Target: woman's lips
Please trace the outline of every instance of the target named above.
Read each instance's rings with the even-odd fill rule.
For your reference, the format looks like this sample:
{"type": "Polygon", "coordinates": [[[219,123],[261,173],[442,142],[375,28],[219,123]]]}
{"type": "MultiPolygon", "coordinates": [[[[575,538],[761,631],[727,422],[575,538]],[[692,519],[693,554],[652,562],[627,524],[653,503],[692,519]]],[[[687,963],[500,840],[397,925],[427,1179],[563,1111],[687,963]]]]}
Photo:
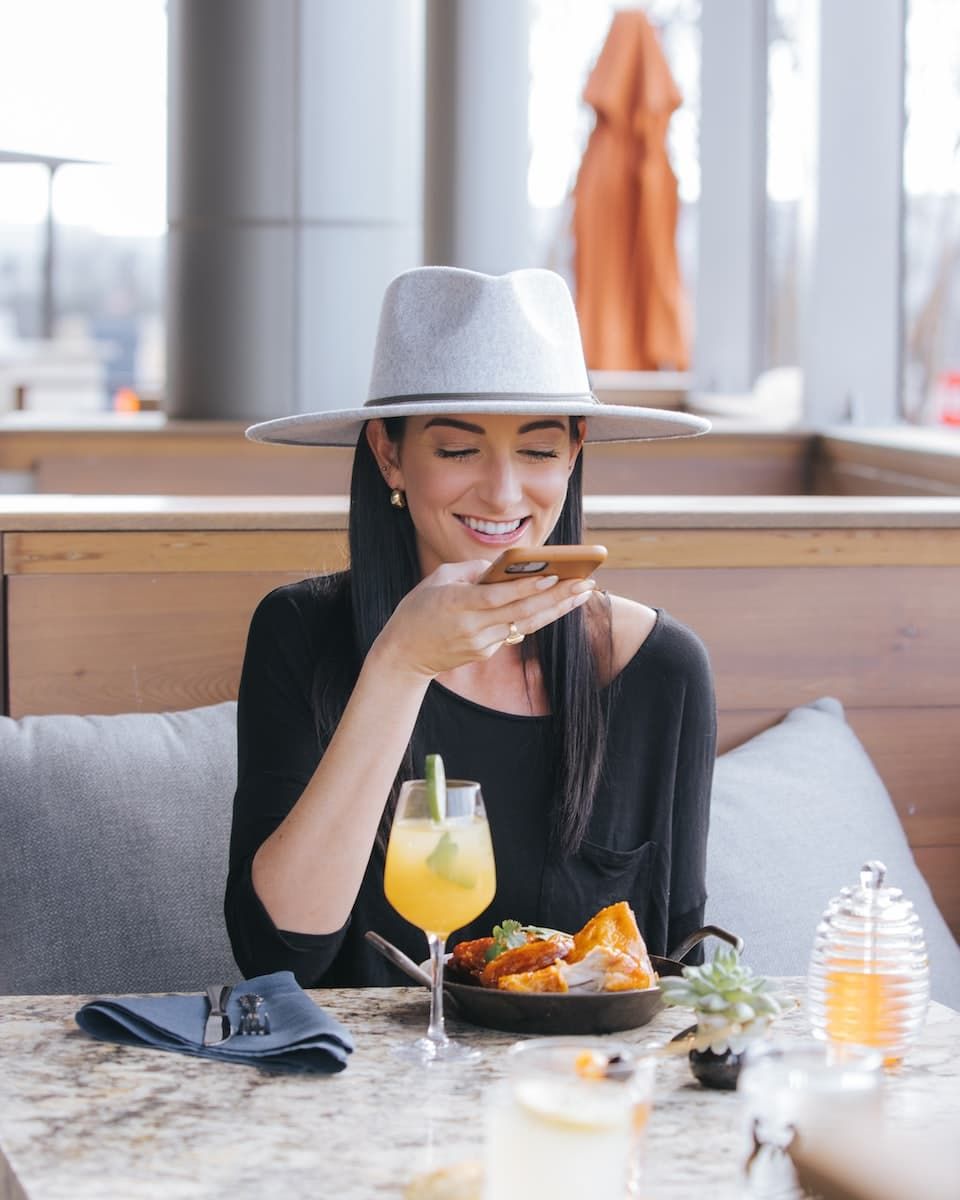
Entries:
{"type": "Polygon", "coordinates": [[[457,514],[457,518],[463,527],[471,537],[482,544],[491,545],[507,545],[515,543],[522,537],[530,521],[530,516],[521,518],[515,528],[507,528],[512,522],[497,522],[465,517],[457,514]],[[491,532],[497,527],[501,527],[501,532],[491,532]],[[487,528],[477,528],[479,524],[487,528]]]}

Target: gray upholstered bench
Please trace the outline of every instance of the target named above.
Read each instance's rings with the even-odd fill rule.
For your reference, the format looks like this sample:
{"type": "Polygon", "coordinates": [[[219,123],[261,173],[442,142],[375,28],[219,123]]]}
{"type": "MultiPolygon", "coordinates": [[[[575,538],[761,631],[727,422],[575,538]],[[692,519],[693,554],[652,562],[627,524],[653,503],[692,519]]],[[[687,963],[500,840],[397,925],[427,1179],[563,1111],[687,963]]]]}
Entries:
{"type": "MultiPolygon", "coordinates": [[[[22,994],[193,990],[237,976],[221,916],[235,770],[235,704],[226,703],[182,712],[109,716],[44,716],[0,720],[0,992],[22,994]]],[[[887,862],[889,882],[901,887],[918,908],[929,942],[935,998],[960,1009],[960,953],[912,857],[891,800],[836,701],[825,700],[794,710],[778,725],[717,759],[708,868],[708,918],[739,933],[746,942],[745,959],[767,974],[804,974],[817,920],[827,902],[845,884],[855,882],[862,862],[875,857],[887,862]]]]}

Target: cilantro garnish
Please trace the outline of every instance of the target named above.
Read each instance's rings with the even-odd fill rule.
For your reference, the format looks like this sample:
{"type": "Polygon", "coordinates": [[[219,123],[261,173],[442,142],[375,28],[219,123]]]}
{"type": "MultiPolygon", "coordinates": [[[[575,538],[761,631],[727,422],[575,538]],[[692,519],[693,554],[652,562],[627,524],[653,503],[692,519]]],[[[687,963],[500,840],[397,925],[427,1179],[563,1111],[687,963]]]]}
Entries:
{"type": "Polygon", "coordinates": [[[523,945],[528,941],[520,923],[515,920],[507,919],[500,925],[495,925],[492,932],[494,941],[485,953],[485,961],[491,961],[506,951],[523,945]]]}

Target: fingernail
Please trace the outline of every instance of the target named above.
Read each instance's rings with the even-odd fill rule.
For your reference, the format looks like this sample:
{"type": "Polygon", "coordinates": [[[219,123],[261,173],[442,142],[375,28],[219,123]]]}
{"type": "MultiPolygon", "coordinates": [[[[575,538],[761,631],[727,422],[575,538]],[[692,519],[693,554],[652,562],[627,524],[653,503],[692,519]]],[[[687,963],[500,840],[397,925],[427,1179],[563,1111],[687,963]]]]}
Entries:
{"type": "Polygon", "coordinates": [[[596,581],[592,579],[585,579],[577,582],[571,590],[574,594],[586,591],[588,593],[596,588],[596,581]]]}
{"type": "Polygon", "coordinates": [[[590,599],[591,593],[592,592],[589,591],[583,592],[574,596],[574,608],[581,605],[590,599]]]}
{"type": "Polygon", "coordinates": [[[543,591],[553,586],[558,582],[559,578],[557,575],[550,575],[538,579],[535,585],[536,590],[543,591]]]}

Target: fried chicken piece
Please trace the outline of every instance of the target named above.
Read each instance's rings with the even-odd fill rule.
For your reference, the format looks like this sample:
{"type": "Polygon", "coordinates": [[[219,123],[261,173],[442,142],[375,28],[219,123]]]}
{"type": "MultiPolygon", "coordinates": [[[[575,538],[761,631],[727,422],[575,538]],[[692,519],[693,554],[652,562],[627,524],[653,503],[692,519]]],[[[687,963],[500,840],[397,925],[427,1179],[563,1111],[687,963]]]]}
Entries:
{"type": "Polygon", "coordinates": [[[558,969],[566,982],[568,990],[581,992],[620,991],[648,988],[655,985],[656,977],[652,970],[647,970],[634,956],[598,946],[590,950],[585,957],[576,962],[567,961],[558,964],[558,969]]]}
{"type": "Polygon", "coordinates": [[[567,992],[569,988],[562,972],[562,962],[557,962],[542,969],[502,976],[498,979],[496,987],[500,990],[521,993],[567,992]]]}
{"type": "Polygon", "coordinates": [[[486,965],[486,952],[493,944],[494,940],[491,936],[458,943],[453,947],[451,957],[451,965],[458,974],[468,977],[479,983],[481,975],[486,965]]]}
{"type": "Polygon", "coordinates": [[[632,910],[625,900],[603,909],[592,917],[574,937],[574,945],[566,960],[570,963],[576,963],[584,959],[590,951],[598,947],[621,954],[625,954],[636,960],[640,968],[650,976],[654,974],[647,950],[632,910]]]}
{"type": "Polygon", "coordinates": [[[565,958],[573,948],[574,943],[574,939],[572,935],[559,931],[548,931],[544,930],[541,934],[528,933],[528,940],[542,940],[554,942],[561,947],[561,958],[565,958]]]}
{"type": "Polygon", "coordinates": [[[536,971],[553,963],[564,956],[566,947],[561,943],[551,940],[535,940],[506,951],[485,965],[480,980],[484,987],[497,987],[500,979],[504,976],[536,971]]]}

